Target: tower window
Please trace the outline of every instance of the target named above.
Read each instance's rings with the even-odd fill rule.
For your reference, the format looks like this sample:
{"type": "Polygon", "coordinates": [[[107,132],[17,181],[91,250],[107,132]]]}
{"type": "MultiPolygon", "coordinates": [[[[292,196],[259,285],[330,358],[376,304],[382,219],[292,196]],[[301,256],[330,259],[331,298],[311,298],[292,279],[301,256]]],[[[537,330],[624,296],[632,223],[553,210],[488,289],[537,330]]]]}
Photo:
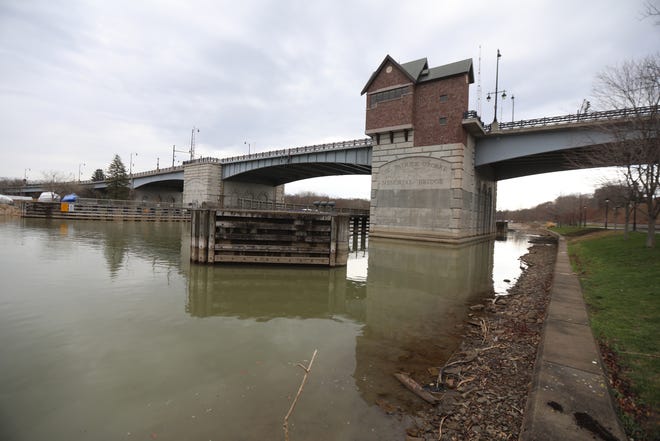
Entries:
{"type": "Polygon", "coordinates": [[[374,93],[370,95],[369,102],[370,108],[374,108],[380,102],[397,99],[402,97],[403,95],[411,93],[411,86],[405,86],[380,92],[374,93]]]}
{"type": "Polygon", "coordinates": [[[447,102],[448,100],[448,95],[446,94],[442,94],[444,95],[440,95],[439,100],[441,102],[447,102]]]}
{"type": "Polygon", "coordinates": [[[447,125],[447,117],[440,117],[439,120],[440,125],[447,125]]]}

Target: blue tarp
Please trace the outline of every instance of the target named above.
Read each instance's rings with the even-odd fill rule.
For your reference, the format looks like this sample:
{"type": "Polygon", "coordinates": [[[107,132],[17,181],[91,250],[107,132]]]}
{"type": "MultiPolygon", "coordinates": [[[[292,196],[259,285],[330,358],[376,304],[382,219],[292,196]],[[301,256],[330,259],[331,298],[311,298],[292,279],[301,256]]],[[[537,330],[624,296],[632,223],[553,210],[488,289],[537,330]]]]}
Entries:
{"type": "Polygon", "coordinates": [[[66,195],[61,199],[61,202],[73,202],[77,201],[78,196],[74,193],[66,195]]]}

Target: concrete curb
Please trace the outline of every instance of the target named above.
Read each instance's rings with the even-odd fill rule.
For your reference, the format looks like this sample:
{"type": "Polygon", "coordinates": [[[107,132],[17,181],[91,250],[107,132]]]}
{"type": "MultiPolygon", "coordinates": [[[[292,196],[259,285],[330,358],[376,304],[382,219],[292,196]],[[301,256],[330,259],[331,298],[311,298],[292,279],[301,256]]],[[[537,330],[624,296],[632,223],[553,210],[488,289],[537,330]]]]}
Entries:
{"type": "Polygon", "coordinates": [[[589,325],[586,307],[577,275],[572,272],[565,239],[560,236],[549,304],[541,342],[537,357],[534,375],[519,439],[523,441],[568,440],[590,440],[623,441],[627,439],[614,410],[598,349],[589,325]]]}

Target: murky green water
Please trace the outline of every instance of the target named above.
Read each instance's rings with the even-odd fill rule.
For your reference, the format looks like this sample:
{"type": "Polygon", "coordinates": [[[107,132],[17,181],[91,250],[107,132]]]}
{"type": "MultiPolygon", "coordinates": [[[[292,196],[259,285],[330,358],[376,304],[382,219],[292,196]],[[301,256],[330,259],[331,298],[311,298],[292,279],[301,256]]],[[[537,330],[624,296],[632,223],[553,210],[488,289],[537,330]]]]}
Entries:
{"type": "MultiPolygon", "coordinates": [[[[292,440],[404,440],[406,422],[385,414],[376,401],[409,408],[418,405],[416,398],[402,388],[391,375],[399,369],[415,370],[440,365],[459,343],[454,329],[467,315],[467,306],[492,290],[493,242],[456,249],[371,241],[368,252],[354,252],[346,269],[189,265],[186,224],[115,223],[0,219],[0,440],[283,440],[282,420],[301,381],[303,371],[295,365],[309,359],[315,348],[319,351],[308,382],[290,422],[292,440]]],[[[514,261],[527,245],[524,241],[504,258],[514,261]]],[[[497,280],[514,277],[503,273],[495,276],[497,280]]]]}

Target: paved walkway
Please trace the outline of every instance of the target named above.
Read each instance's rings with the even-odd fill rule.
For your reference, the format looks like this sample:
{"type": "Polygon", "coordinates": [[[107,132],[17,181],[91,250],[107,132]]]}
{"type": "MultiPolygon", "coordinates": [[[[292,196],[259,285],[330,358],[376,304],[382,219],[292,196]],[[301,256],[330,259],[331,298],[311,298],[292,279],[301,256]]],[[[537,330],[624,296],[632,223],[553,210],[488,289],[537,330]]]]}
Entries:
{"type": "Polygon", "coordinates": [[[597,347],[588,322],[586,307],[577,275],[572,272],[565,239],[560,238],[549,307],[536,365],[532,387],[528,401],[520,438],[525,441],[562,440],[590,440],[623,441],[627,439],[615,414],[597,347]]]}

